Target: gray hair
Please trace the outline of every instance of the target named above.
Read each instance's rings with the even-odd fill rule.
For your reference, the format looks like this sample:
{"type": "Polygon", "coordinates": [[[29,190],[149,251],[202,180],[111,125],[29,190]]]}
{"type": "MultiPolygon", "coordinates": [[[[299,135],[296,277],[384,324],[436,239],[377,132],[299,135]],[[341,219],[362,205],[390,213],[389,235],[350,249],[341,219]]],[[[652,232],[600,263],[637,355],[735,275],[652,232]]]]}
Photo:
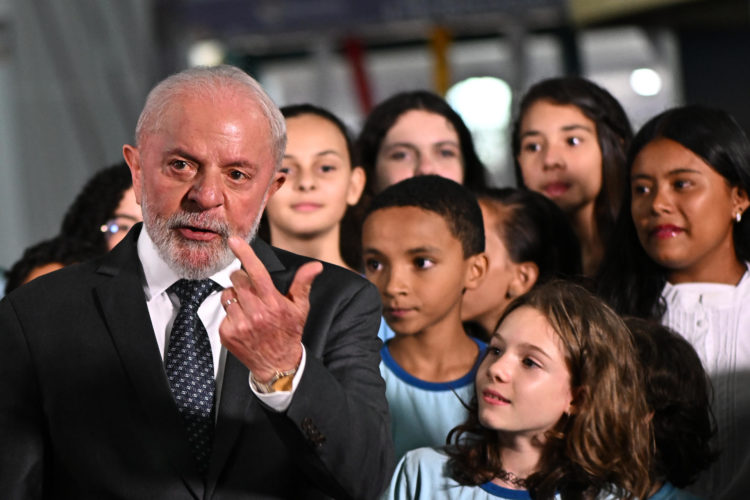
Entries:
{"type": "Polygon", "coordinates": [[[285,121],[277,106],[254,78],[238,68],[227,64],[213,67],[196,67],[187,69],[166,78],[156,85],[149,93],[135,129],[136,146],[140,147],[146,135],[159,129],[162,116],[173,98],[188,90],[202,92],[209,95],[220,89],[229,89],[245,91],[256,102],[267,119],[271,132],[271,139],[275,154],[275,170],[280,168],[286,144],[286,132],[285,121]]]}

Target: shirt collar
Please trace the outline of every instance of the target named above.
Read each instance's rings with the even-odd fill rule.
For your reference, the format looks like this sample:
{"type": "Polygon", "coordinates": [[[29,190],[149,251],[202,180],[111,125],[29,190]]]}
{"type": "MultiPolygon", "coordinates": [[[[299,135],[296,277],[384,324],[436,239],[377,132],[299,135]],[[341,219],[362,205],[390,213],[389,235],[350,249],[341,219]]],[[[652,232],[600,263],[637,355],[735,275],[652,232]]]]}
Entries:
{"type": "MultiPolygon", "coordinates": [[[[148,300],[163,293],[174,283],[181,278],[162,258],[144,226],[138,238],[137,247],[138,256],[141,262],[144,274],[144,290],[148,300]]],[[[241,268],[241,263],[236,257],[230,264],[210,277],[214,281],[224,288],[232,287],[230,275],[235,271],[241,268]]]]}

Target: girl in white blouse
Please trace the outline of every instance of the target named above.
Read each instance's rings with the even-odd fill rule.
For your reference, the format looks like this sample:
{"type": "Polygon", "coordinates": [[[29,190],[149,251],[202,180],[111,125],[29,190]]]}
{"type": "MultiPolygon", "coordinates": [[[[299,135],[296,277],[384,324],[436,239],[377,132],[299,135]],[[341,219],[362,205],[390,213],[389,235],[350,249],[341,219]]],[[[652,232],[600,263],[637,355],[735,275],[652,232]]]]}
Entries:
{"type": "Polygon", "coordinates": [[[750,141],[732,117],[721,111],[695,106],[687,106],[666,111],[649,121],[635,136],[628,158],[630,190],[618,221],[619,229],[597,282],[600,291],[620,313],[657,318],[687,339],[696,350],[712,380],[714,392],[712,407],[717,420],[719,457],[711,469],[699,479],[694,491],[707,497],[723,499],[746,498],[750,487],[750,397],[750,323],[750,216],[742,217],[750,202],[747,197],[750,186],[750,141]]]}

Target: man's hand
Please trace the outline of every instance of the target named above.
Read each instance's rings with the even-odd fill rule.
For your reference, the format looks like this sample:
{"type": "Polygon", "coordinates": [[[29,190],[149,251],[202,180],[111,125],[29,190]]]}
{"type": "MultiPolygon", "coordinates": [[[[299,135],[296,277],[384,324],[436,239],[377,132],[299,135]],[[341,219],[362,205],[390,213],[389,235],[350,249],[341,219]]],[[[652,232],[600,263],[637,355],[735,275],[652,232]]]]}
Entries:
{"type": "Polygon", "coordinates": [[[275,287],[267,271],[248,243],[237,237],[230,237],[228,242],[230,248],[240,261],[243,267],[229,276],[234,286],[223,290],[221,299],[227,314],[219,329],[222,344],[252,372],[255,379],[261,382],[269,381],[276,371],[285,371],[298,367],[302,354],[301,337],[310,307],[309,295],[313,279],[323,270],[321,262],[311,262],[299,267],[286,296],[282,295],[275,287]]]}

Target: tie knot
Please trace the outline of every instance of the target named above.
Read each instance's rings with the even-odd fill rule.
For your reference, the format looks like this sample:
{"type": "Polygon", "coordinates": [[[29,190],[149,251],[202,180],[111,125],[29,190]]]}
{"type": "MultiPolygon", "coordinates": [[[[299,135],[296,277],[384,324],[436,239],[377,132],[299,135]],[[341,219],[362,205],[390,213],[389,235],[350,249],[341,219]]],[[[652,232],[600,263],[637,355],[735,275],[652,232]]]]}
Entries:
{"type": "Polygon", "coordinates": [[[222,288],[217,283],[210,279],[196,280],[180,279],[169,287],[168,291],[176,294],[180,301],[180,307],[197,307],[204,301],[207,296],[215,290],[219,290],[222,288]]]}

